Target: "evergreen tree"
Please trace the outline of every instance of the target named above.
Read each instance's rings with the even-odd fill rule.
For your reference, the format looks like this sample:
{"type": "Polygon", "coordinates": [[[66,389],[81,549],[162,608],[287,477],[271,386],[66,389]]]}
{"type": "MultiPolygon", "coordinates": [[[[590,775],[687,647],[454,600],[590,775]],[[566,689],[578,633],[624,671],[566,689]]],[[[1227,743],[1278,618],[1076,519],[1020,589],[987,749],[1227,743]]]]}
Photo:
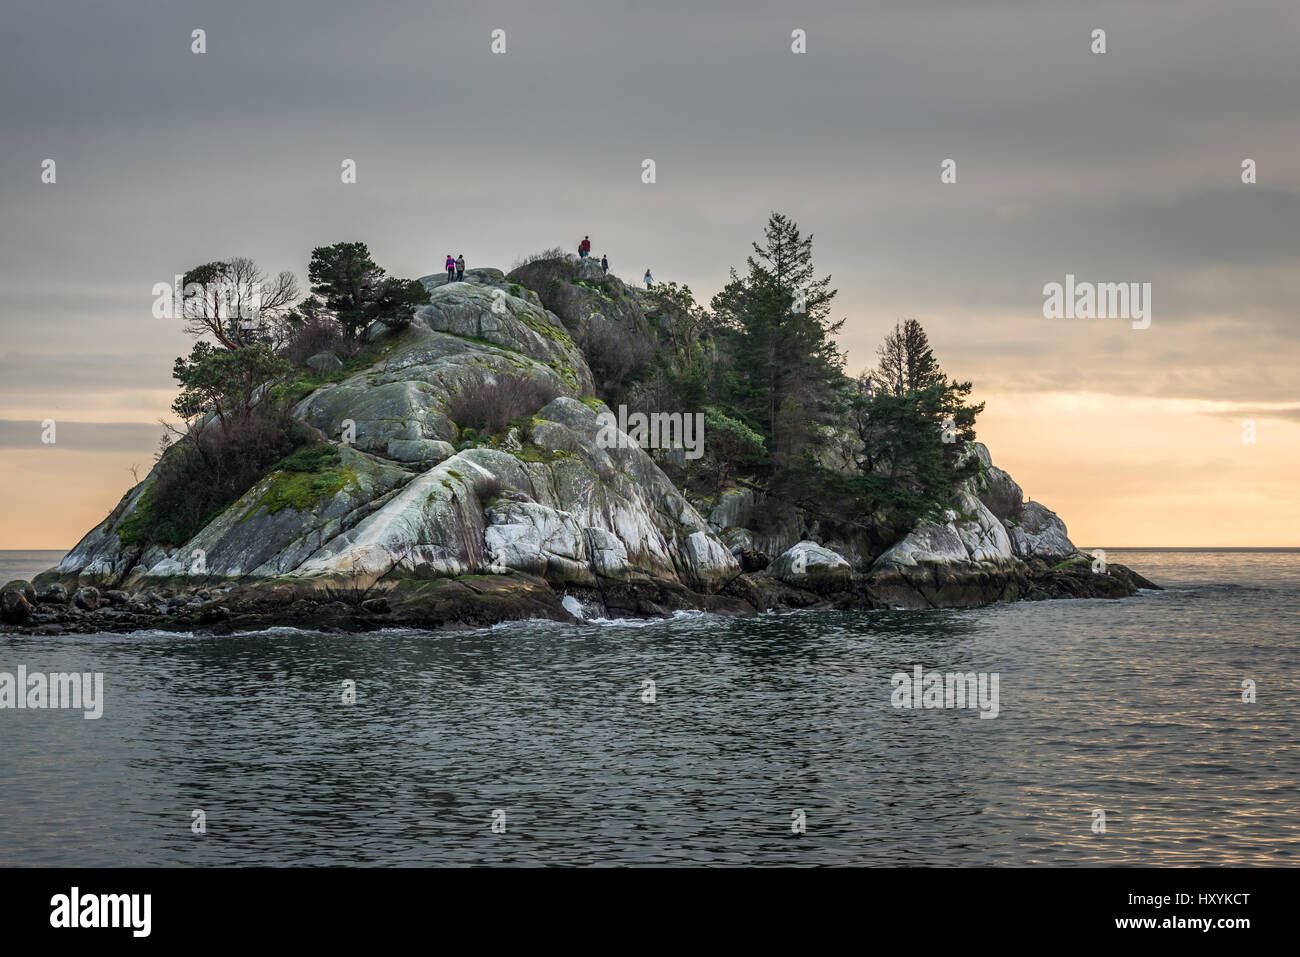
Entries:
{"type": "Polygon", "coordinates": [[[897,321],[893,331],[887,335],[878,350],[879,363],[877,369],[870,374],[874,387],[896,396],[917,391],[946,382],[947,378],[935,358],[924,329],[915,318],[897,321]]]}
{"type": "Polygon", "coordinates": [[[975,439],[974,421],[985,406],[966,402],[972,388],[971,382],[950,382],[936,361],[924,330],[915,319],[899,322],[880,347],[880,368],[859,378],[859,389],[852,402],[853,419],[860,446],[857,457],[858,477],[842,484],[845,497],[854,500],[854,510],[867,518],[873,547],[884,547],[911,529],[920,518],[935,518],[952,502],[958,485],[978,470],[978,461],[967,446],[975,439]]]}
{"type": "Polygon", "coordinates": [[[844,323],[830,320],[831,303],[837,291],[830,288],[830,277],[816,278],[812,257],[812,236],[803,237],[795,223],[783,214],[773,212],[766,225],[762,244],[755,242],[744,277],[732,269],[730,281],[712,300],[713,311],[728,344],[729,367],[720,396],[738,417],[758,433],[780,461],[796,454],[815,440],[817,424],[829,421],[836,410],[843,358],[833,338],[844,323]]]}
{"type": "Polygon", "coordinates": [[[416,308],[429,300],[429,294],[418,280],[407,280],[386,276],[385,271],[374,262],[364,242],[343,242],[313,250],[308,272],[314,294],[322,298],[327,309],[332,312],[349,338],[356,338],[372,321],[381,320],[391,325],[402,325],[409,322],[416,308]]]}
{"type": "Polygon", "coordinates": [[[268,346],[260,344],[234,349],[223,348],[200,340],[194,345],[188,358],[178,357],[174,364],[173,377],[184,387],[171,406],[174,412],[188,420],[202,416],[209,409],[213,411],[223,427],[246,423],[253,412],[268,383],[290,371],[289,363],[277,356],[268,346]]]}
{"type": "Polygon", "coordinates": [[[375,288],[383,276],[383,270],[375,264],[364,242],[342,242],[313,250],[308,271],[313,293],[321,298],[350,336],[355,336],[358,330],[365,322],[365,305],[373,296],[375,288]]]}

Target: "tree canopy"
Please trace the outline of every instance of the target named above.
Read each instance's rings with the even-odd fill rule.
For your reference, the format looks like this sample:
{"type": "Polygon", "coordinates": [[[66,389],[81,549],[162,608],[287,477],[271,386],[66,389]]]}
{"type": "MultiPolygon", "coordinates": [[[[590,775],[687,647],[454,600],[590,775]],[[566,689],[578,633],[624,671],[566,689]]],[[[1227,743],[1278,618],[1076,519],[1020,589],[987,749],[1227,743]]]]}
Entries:
{"type": "Polygon", "coordinates": [[[373,260],[366,244],[362,242],[341,242],[313,250],[308,272],[313,292],[344,329],[349,338],[356,338],[372,321],[380,320],[395,327],[409,323],[416,308],[429,301],[429,293],[418,280],[407,280],[388,276],[373,260]]]}
{"type": "Polygon", "coordinates": [[[926,333],[919,322],[913,318],[899,320],[878,348],[878,365],[874,372],[866,374],[876,389],[883,389],[896,397],[946,382],[946,377],[935,358],[926,333]]]}
{"type": "Polygon", "coordinates": [[[189,269],[182,277],[182,314],[187,331],[196,336],[210,335],[225,348],[236,349],[258,343],[276,346],[281,344],[292,320],[292,306],[298,295],[297,281],[292,272],[283,271],[272,278],[251,258],[237,257],[232,259],[208,262],[189,269]]]}
{"type": "Polygon", "coordinates": [[[817,278],[812,259],[812,235],[803,236],[794,221],[774,211],[766,224],[762,243],[754,242],[743,276],[732,270],[730,281],[710,302],[727,348],[727,364],[721,394],[740,419],[762,437],[778,459],[790,458],[814,440],[816,426],[834,419],[841,387],[843,358],[834,339],[845,320],[831,320],[831,304],[836,294],[829,276],[817,278]]]}

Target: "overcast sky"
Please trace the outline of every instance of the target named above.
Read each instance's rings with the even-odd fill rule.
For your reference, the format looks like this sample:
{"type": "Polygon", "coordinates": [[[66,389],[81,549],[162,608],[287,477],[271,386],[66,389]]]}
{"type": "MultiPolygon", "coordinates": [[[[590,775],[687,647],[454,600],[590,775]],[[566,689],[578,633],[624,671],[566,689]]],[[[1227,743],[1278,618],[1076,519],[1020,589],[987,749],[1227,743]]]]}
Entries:
{"type": "Polygon", "coordinates": [[[313,246],[362,239],[390,273],[413,277],[437,271],[447,252],[506,269],[526,253],[590,237],[618,275],[684,281],[705,301],[743,260],[771,209],[785,211],[813,236],[817,265],[833,275],[851,373],[863,369],[894,319],[914,315],[927,328],[943,366],[989,403],[978,430],[999,463],[1065,519],[1079,545],[1300,545],[1300,449],[1296,285],[1300,245],[1300,3],[1147,2],[651,3],[180,2],[50,2],[0,12],[0,493],[6,502],[0,547],[68,547],[119,499],[133,463],[147,471],[172,394],[171,360],[189,347],[178,322],[151,318],[152,286],[203,261],[239,255],[304,276],[313,246]],[[1122,320],[1045,320],[1042,287],[1070,273],[1084,281],[1152,283],[1152,326],[1138,331],[1122,320]],[[40,421],[61,422],[57,445],[41,445],[40,421]],[[1243,159],[1256,160],[1258,183],[1242,184],[1243,159]],[[956,184],[940,183],[942,160],[956,161],[956,184]],[[806,30],[807,53],[791,53],[792,30],[806,30]],[[356,161],[357,183],[340,182],[342,160],[356,161]],[[191,53],[192,30],[206,30],[206,53],[191,53]],[[1106,53],[1091,53],[1093,29],[1106,30],[1106,53]],[[41,183],[44,159],[56,160],[57,183],[41,183]],[[491,53],[491,31],[505,30],[506,53],[491,53]],[[1257,442],[1242,442],[1242,419],[1255,420],[1257,442]],[[657,183],[640,180],[645,158],[656,161],[657,183]]]}

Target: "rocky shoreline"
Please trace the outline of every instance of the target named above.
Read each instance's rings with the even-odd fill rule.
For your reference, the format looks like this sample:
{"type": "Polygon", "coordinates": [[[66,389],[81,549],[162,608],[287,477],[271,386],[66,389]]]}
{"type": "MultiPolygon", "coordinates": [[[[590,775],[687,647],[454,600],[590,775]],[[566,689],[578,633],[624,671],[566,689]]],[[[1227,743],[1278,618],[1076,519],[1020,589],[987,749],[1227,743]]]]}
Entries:
{"type": "Polygon", "coordinates": [[[906,609],[976,607],[999,602],[1077,598],[1121,598],[1159,587],[1123,565],[1109,564],[1104,573],[1094,572],[1092,556],[1084,554],[1053,566],[1041,560],[998,567],[956,569],[941,564],[849,574],[832,582],[788,581],[767,572],[742,573],[710,595],[662,581],[621,582],[556,591],[541,577],[521,572],[424,579],[402,579],[351,592],[292,581],[176,583],[128,590],[82,585],[71,590],[48,576],[38,576],[39,585],[17,580],[3,587],[4,632],[42,635],[163,631],[219,635],[281,627],[347,633],[396,628],[436,630],[483,627],[514,620],[549,620],[576,624],[595,619],[670,617],[675,611],[694,610],[723,615],[749,615],[768,611],[906,609]]]}

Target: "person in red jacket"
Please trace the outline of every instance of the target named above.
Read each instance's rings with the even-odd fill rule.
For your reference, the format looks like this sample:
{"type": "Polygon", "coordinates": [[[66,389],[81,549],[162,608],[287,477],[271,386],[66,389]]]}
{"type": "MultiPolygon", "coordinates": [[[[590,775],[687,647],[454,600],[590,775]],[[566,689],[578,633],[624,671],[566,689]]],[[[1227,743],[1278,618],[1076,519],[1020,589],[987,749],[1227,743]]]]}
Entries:
{"type": "Polygon", "coordinates": [[[589,238],[585,236],[579,245],[578,251],[581,258],[587,258],[590,253],[591,245],[589,238]]]}
{"type": "Polygon", "coordinates": [[[445,268],[446,268],[448,276],[448,283],[455,281],[456,267],[456,261],[449,252],[446,258],[445,268]]]}

